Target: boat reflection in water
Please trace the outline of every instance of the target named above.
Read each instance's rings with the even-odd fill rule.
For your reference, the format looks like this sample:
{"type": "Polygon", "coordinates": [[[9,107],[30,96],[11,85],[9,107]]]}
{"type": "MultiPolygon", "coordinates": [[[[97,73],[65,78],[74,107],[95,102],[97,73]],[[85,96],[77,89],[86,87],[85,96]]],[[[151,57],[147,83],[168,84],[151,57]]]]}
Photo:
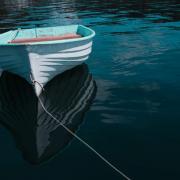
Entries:
{"type": "MultiPolygon", "coordinates": [[[[46,114],[39,103],[32,87],[24,79],[6,72],[4,72],[1,77],[0,82],[0,122],[8,128],[13,134],[18,147],[22,152],[25,159],[35,165],[47,160],[65,147],[73,138],[61,125],[46,114]]],[[[96,94],[96,84],[89,73],[87,65],[84,64],[57,76],[45,86],[45,91],[40,96],[40,97],[44,104],[46,109],[50,112],[62,123],[74,132],[76,131],[83,120],[84,113],[88,110],[96,94]]]]}

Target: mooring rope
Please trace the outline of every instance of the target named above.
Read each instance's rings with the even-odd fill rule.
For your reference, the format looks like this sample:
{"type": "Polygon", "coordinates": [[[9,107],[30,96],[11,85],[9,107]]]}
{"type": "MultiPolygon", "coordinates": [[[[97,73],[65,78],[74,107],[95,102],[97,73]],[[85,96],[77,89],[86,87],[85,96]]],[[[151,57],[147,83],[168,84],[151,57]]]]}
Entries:
{"type": "MultiPolygon", "coordinates": [[[[58,123],[68,132],[74,137],[78,140],[83,144],[90,150],[94,153],[109,166],[113,169],[123,177],[124,177],[124,179],[128,180],[132,180],[120,170],[111,163],[104,157],[91,146],[81,138],[72,131],[62,123],[47,110],[44,105],[40,97],[38,96],[37,95],[38,100],[40,103],[43,109],[47,114],[48,115],[52,118],[58,123]]],[[[36,82],[39,86],[40,83],[32,79],[32,75],[31,77],[32,83],[35,87],[36,82]]],[[[44,87],[42,90],[44,91],[44,87]]]]}

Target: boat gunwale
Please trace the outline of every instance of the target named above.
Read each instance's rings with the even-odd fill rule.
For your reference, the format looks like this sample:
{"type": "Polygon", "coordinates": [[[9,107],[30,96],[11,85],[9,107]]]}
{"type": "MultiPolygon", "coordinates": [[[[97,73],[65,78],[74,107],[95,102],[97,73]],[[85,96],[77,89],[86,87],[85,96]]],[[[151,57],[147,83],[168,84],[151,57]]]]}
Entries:
{"type": "MultiPolygon", "coordinates": [[[[83,25],[77,24],[75,24],[79,27],[81,27],[91,32],[91,34],[87,36],[79,38],[73,39],[58,40],[50,41],[37,42],[27,43],[8,43],[7,41],[7,44],[0,44],[0,47],[9,46],[26,46],[41,45],[56,44],[70,43],[70,42],[74,43],[73,42],[83,41],[85,40],[92,39],[95,35],[95,31],[90,28],[83,25]]],[[[55,26],[58,27],[62,27],[60,26],[55,26]]],[[[46,27],[41,27],[44,28],[48,28],[46,27]]],[[[68,26],[67,24],[66,26],[68,26]]],[[[23,30],[25,30],[24,28],[23,30]]]]}

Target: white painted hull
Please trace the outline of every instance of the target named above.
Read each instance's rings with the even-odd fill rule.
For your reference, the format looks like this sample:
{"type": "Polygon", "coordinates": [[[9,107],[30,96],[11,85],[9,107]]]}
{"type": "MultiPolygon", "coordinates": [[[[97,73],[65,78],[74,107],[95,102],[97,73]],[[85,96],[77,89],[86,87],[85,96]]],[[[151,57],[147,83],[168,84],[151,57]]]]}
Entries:
{"type": "Polygon", "coordinates": [[[88,39],[82,41],[51,44],[41,44],[17,46],[12,48],[7,46],[1,47],[0,54],[1,61],[0,66],[0,76],[3,69],[16,74],[26,79],[30,83],[32,83],[30,77],[30,73],[34,80],[38,82],[35,85],[35,90],[37,95],[39,96],[42,90],[41,86],[38,83],[39,83],[44,87],[46,83],[57,75],[82,63],[87,60],[91,52],[92,48],[92,39],[88,39]]]}

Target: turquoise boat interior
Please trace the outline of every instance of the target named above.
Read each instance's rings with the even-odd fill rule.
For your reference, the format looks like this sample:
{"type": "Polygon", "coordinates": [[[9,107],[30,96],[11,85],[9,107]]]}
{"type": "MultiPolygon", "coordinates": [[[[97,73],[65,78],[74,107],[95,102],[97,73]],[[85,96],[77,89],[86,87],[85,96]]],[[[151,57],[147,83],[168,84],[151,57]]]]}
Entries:
{"type": "Polygon", "coordinates": [[[95,32],[89,28],[82,25],[68,25],[70,26],[65,26],[47,27],[40,28],[24,29],[19,29],[11,31],[5,32],[7,33],[0,34],[0,46],[6,45],[10,46],[15,45],[24,45],[22,44],[18,44],[8,43],[12,41],[12,40],[19,39],[26,39],[44,37],[49,36],[53,37],[57,36],[61,36],[67,34],[77,34],[81,36],[81,38],[77,39],[71,39],[57,40],[51,41],[37,42],[27,43],[30,44],[48,44],[61,43],[73,41],[79,41],[92,38],[95,34],[95,32]]]}

